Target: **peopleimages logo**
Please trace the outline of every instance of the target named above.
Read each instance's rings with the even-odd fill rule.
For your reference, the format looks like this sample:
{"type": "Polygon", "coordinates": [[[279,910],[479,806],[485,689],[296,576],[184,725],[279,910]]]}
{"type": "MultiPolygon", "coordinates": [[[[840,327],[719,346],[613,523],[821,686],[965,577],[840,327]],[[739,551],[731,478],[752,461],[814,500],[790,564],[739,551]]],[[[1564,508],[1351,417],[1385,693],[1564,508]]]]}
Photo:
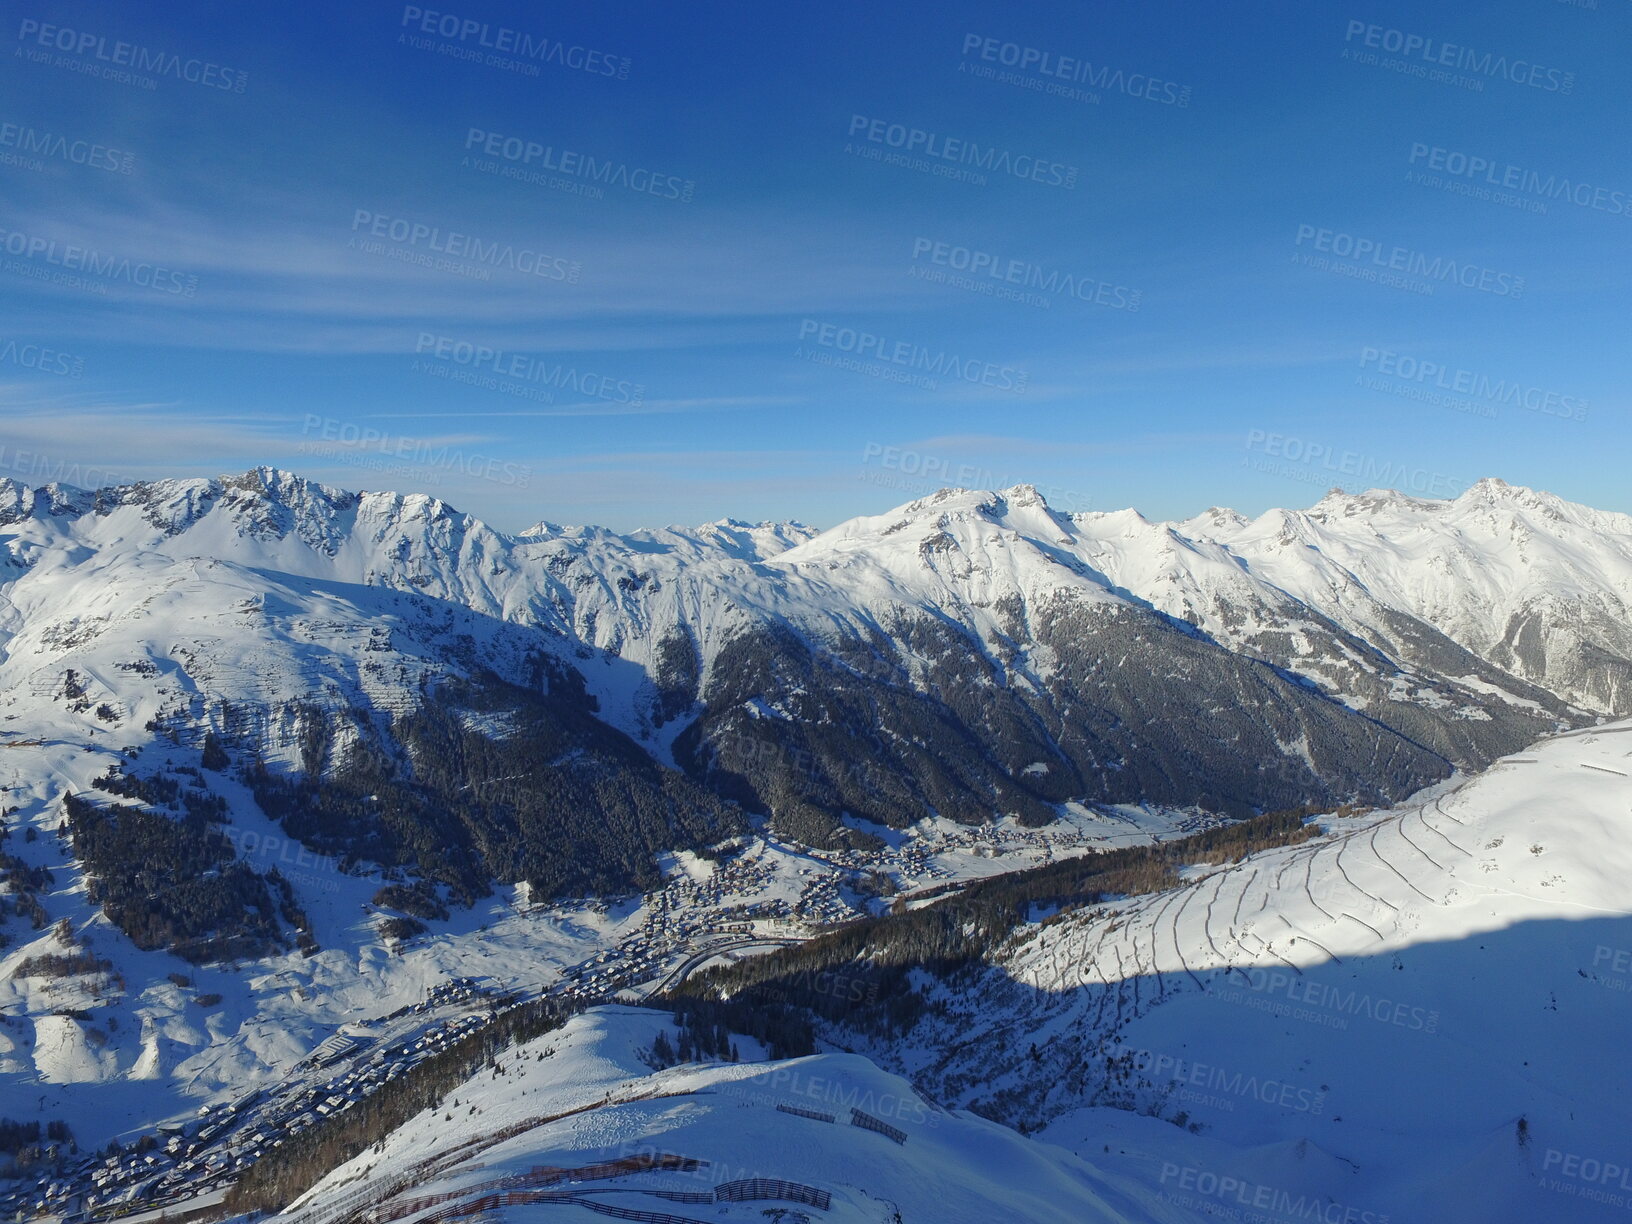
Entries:
{"type": "Polygon", "coordinates": [[[0,363],[13,365],[38,372],[71,378],[80,378],[84,369],[84,358],[37,344],[6,338],[0,340],[0,363]]]}
{"type": "Polygon", "coordinates": [[[6,444],[0,442],[0,471],[9,471],[28,479],[48,483],[53,482],[74,485],[82,488],[96,489],[126,482],[125,478],[110,469],[61,460],[35,451],[9,448],[6,444]]]}
{"type": "Polygon", "coordinates": [[[1405,247],[1389,245],[1376,239],[1308,224],[1299,224],[1294,243],[1301,248],[1307,245],[1315,251],[1364,264],[1369,263],[1375,269],[1447,283],[1514,299],[1522,296],[1525,280],[1522,276],[1440,256],[1433,256],[1405,247]]]}
{"type": "Polygon", "coordinates": [[[1486,375],[1460,368],[1452,368],[1388,350],[1366,347],[1362,352],[1360,368],[1453,395],[1468,396],[1492,406],[1520,407],[1543,415],[1578,421],[1587,419],[1588,402],[1578,397],[1508,379],[1493,379],[1486,375]]]}
{"type": "Polygon", "coordinates": [[[844,1109],[853,1109],[877,1116],[934,1127],[939,1124],[939,1116],[914,1096],[875,1092],[871,1089],[833,1079],[809,1075],[798,1069],[779,1068],[769,1078],[771,1088],[844,1109]]]}
{"type": "Polygon", "coordinates": [[[475,236],[408,219],[380,214],[364,209],[356,209],[351,227],[354,232],[392,243],[401,248],[411,248],[483,265],[575,284],[581,273],[581,263],[542,253],[530,247],[517,247],[512,244],[486,241],[475,236]]]}
{"type": "MultiPolygon", "coordinates": [[[[740,772],[757,766],[761,768],[785,764],[797,775],[791,783],[799,797],[838,803],[843,798],[839,783],[865,787],[871,772],[865,759],[852,759],[840,771],[831,770],[809,749],[772,742],[732,738],[719,745],[715,759],[718,766],[740,772]]],[[[894,669],[880,666],[876,675],[895,678],[894,669]]],[[[867,675],[863,667],[847,660],[849,670],[867,675]]],[[[802,971],[794,977],[810,978],[810,971],[802,971]]]]}
{"type": "Polygon", "coordinates": [[[1632,1210],[1632,1164],[1624,1157],[1620,1160],[1610,1160],[1549,1148],[1545,1154],[1539,1184],[1544,1188],[1562,1195],[1624,1210],[1632,1210]]]}
{"type": "Polygon", "coordinates": [[[1260,994],[1279,996],[1293,1003],[1331,1013],[1339,1017],[1364,1017],[1375,1022],[1432,1034],[1437,1032],[1440,1016],[1438,1011],[1382,997],[1374,997],[1362,991],[1337,987],[1317,982],[1309,977],[1256,967],[1247,970],[1249,989],[1260,994]]]}
{"type": "Polygon", "coordinates": [[[1554,201],[1564,201],[1582,207],[1619,215],[1632,216],[1632,194],[1550,173],[1546,174],[1486,157],[1413,141],[1407,163],[1443,174],[1456,181],[1518,193],[1554,201]]]}
{"type": "MultiPolygon", "coordinates": [[[[432,440],[393,434],[389,431],[307,413],[301,430],[306,438],[317,437],[318,443],[302,443],[298,452],[348,462],[366,458],[365,452],[373,452],[385,460],[400,460],[411,466],[450,471],[512,487],[527,488],[533,471],[530,466],[464,449],[459,446],[432,440]]],[[[378,466],[374,463],[354,463],[355,466],[378,466]]]]}
{"type": "Polygon", "coordinates": [[[1426,469],[1398,459],[1382,458],[1361,452],[1336,448],[1332,444],[1254,428],[1246,437],[1246,450],[1263,454],[1266,459],[1256,460],[1249,454],[1242,463],[1257,470],[1287,476],[1310,483],[1326,481],[1332,474],[1364,481],[1366,487],[1394,487],[1419,496],[1446,498],[1455,496],[1468,486],[1462,478],[1426,469]]]}
{"type": "Polygon", "coordinates": [[[919,236],[913,241],[912,258],[915,264],[924,263],[965,275],[971,278],[1048,294],[1060,294],[1090,304],[1137,312],[1142,300],[1142,291],[1128,287],[1053,269],[1028,261],[1003,257],[995,253],[919,236]]]}
{"type": "MultiPolygon", "coordinates": [[[[1023,395],[1029,382],[1029,374],[1025,371],[951,353],[903,340],[896,340],[855,328],[807,318],[801,321],[799,339],[860,361],[871,361],[936,378],[944,377],[1023,395]]],[[[804,355],[802,343],[795,355],[804,355]]]]}
{"type": "MultiPolygon", "coordinates": [[[[276,866],[293,868],[296,872],[284,872],[288,875],[308,869],[322,871],[332,875],[342,874],[339,860],[335,857],[317,854],[298,841],[287,840],[272,834],[261,834],[253,830],[240,830],[228,824],[218,829],[237,849],[242,857],[256,855],[267,858],[277,856],[276,866]]],[[[297,877],[308,883],[317,883],[326,891],[335,891],[339,887],[333,880],[321,880],[317,875],[303,874],[297,877]]]]}
{"type": "Polygon", "coordinates": [[[588,398],[633,407],[642,405],[645,386],[557,362],[553,364],[536,356],[503,350],[448,336],[420,332],[414,350],[418,354],[470,370],[521,383],[568,390],[588,398]]]}
{"type": "Polygon", "coordinates": [[[818,994],[852,1002],[875,1002],[878,996],[878,987],[876,983],[844,974],[806,969],[777,979],[769,988],[761,987],[761,991],[785,999],[796,999],[801,991],[818,994]]]}
{"type": "Polygon", "coordinates": [[[1163,1052],[1138,1049],[1128,1053],[1131,1069],[1180,1085],[1180,1100],[1219,1104],[1232,1109],[1234,1103],[1201,1097],[1200,1093],[1224,1093],[1234,1097],[1249,1098],[1287,1110],[1320,1116],[1325,1102],[1325,1092],[1271,1078],[1265,1078],[1207,1063],[1197,1062],[1163,1052]]]}
{"type": "Polygon", "coordinates": [[[1549,1173],[1557,1173],[1580,1182],[1603,1186],[1614,1186],[1621,1190],[1632,1192],[1632,1165],[1564,1152],[1557,1149],[1548,1149],[1543,1159],[1543,1171],[1549,1173]]]}
{"type": "Polygon", "coordinates": [[[603,51],[563,42],[505,26],[494,26],[487,22],[413,5],[405,5],[400,24],[403,29],[438,38],[457,45],[464,45],[470,57],[508,68],[512,63],[503,57],[514,56],[523,62],[533,61],[620,80],[627,79],[631,63],[627,57],[611,55],[603,51]],[[501,53],[487,56],[483,52],[501,53]]]}
{"type": "Polygon", "coordinates": [[[1621,993],[1632,992],[1632,950],[1614,948],[1600,944],[1596,946],[1591,964],[1592,973],[1581,970],[1582,975],[1604,988],[1621,993]],[[1614,976],[1601,976],[1599,971],[1605,971],[1614,976]]]}
{"type": "Polygon", "coordinates": [[[500,169],[501,176],[525,180],[529,171],[547,172],[581,180],[599,187],[616,187],[662,199],[690,202],[696,189],[693,181],[577,151],[545,144],[539,141],[472,127],[466,132],[465,147],[467,152],[474,149],[488,157],[510,163],[500,169]]]}
{"type": "Polygon", "coordinates": [[[1341,1203],[1321,1196],[1296,1193],[1280,1188],[1195,1167],[1164,1161],[1159,1181],[1161,1185],[1189,1193],[1182,1197],[1170,1190],[1165,1192],[1170,1200],[1193,1205],[1209,1216],[1219,1214],[1209,1200],[1270,1214],[1262,1216],[1243,1216],[1232,1210],[1231,1219],[1268,1219],[1275,1216],[1321,1224],[1387,1224],[1390,1215],[1341,1203]]]}
{"type": "MultiPolygon", "coordinates": [[[[197,293],[198,276],[143,260],[133,260],[125,256],[107,254],[91,248],[0,227],[0,252],[53,266],[67,273],[82,274],[168,294],[191,298],[197,293]]],[[[85,282],[77,275],[74,280],[86,287],[94,287],[95,282],[85,282]]]]}
{"type": "Polygon", "coordinates": [[[1033,73],[1053,81],[1061,81],[1181,108],[1189,106],[1192,88],[1142,73],[1129,73],[1102,63],[1097,65],[1090,61],[971,32],[964,36],[962,53],[965,60],[972,58],[1013,70],[1018,74],[1033,73]]]}
{"type": "Polygon", "coordinates": [[[1051,484],[1037,484],[1021,472],[1002,473],[995,469],[958,461],[950,456],[868,441],[863,450],[862,463],[865,468],[873,466],[900,474],[897,479],[871,479],[871,483],[886,487],[930,493],[946,487],[959,487],[967,489],[1005,490],[1027,485],[1055,508],[1078,512],[1090,509],[1092,499],[1081,491],[1051,484]]]}
{"type": "Polygon", "coordinates": [[[1573,93],[1575,76],[1572,72],[1432,38],[1351,18],[1347,25],[1345,41],[1398,56],[1405,60],[1493,79],[1500,78],[1516,84],[1562,94],[1573,93]]]}
{"type": "Polygon", "coordinates": [[[19,157],[47,158],[72,164],[127,175],[134,170],[134,154],[95,142],[69,137],[59,133],[38,130],[30,126],[13,122],[0,123],[0,147],[15,150],[19,157]]]}
{"type": "Polygon", "coordinates": [[[117,40],[111,42],[103,35],[23,18],[17,36],[19,42],[77,57],[87,56],[100,63],[232,92],[244,93],[249,74],[211,62],[117,40]]]}
{"type": "Polygon", "coordinates": [[[1607,963],[1611,971],[1622,974],[1632,974],[1632,950],[1619,949],[1597,944],[1592,963],[1595,969],[1607,963]]]}
{"type": "Polygon", "coordinates": [[[859,114],[852,114],[848,134],[868,143],[946,166],[973,167],[984,172],[1003,174],[1043,185],[1074,189],[1079,173],[1078,167],[1030,154],[1015,154],[1008,150],[859,114]]]}

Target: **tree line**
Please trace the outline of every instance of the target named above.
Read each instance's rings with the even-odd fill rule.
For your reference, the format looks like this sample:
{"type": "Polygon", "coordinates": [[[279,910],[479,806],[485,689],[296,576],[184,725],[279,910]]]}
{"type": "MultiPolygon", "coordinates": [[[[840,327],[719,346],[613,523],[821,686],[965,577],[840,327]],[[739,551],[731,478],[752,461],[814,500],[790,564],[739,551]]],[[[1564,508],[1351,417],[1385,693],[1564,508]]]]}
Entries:
{"type": "Polygon", "coordinates": [[[439,1107],[446,1096],[503,1052],[563,1026],[582,1005],[554,999],[538,999],[504,1010],[489,1024],[459,1038],[356,1103],[283,1140],[248,1169],[229,1192],[224,1205],[232,1214],[281,1210],[331,1171],[388,1137],[421,1111],[439,1107]]]}
{"type": "Polygon", "coordinates": [[[891,914],[857,922],[811,940],[694,975],[670,993],[670,1002],[710,1003],[709,1020],[753,1036],[773,1023],[784,1048],[812,1049],[817,1025],[823,1021],[883,1037],[899,1037],[920,1020],[928,1004],[911,979],[915,969],[945,980],[985,964],[1040,910],[1052,911],[1044,921],[1057,922],[1067,913],[1119,896],[1146,894],[1179,885],[1181,868],[1204,862],[1234,861],[1261,850],[1301,842],[1316,834],[1306,822],[1317,810],[1306,806],[1263,815],[1152,846],[1123,847],[978,880],[943,898],[909,911],[900,900],[891,914]]]}

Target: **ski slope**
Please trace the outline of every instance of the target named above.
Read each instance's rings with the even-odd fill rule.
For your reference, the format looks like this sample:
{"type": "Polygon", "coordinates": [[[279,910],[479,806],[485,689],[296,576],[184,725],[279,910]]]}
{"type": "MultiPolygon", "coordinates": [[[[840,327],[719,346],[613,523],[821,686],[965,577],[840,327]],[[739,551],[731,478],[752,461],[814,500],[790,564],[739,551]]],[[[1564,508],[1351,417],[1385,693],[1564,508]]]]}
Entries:
{"type": "Polygon", "coordinates": [[[1632,722],[1556,736],[1472,779],[1445,784],[1399,809],[1325,821],[1325,833],[1305,843],[1194,871],[1181,889],[1118,901],[1027,931],[976,996],[951,999],[944,1025],[917,1033],[898,1063],[939,1099],[1033,1125],[1046,1120],[1045,1136],[1090,1154],[1114,1136],[1161,1186],[1201,1203],[1196,1170],[1254,1185],[1305,1190],[1393,1218],[1496,1222],[1619,1219],[1631,1203],[1632,1073],[1621,1053],[1632,1013],[1632,722]]]}
{"type": "Polygon", "coordinates": [[[574,1018],[565,1028],[517,1048],[450,1094],[447,1109],[420,1114],[383,1143],[335,1171],[274,1219],[289,1224],[334,1224],[365,1205],[374,1221],[457,1219],[483,1209],[484,1220],[533,1220],[541,1213],[529,1195],[552,1196],[549,1218],[567,1221],[606,1219],[586,1203],[644,1212],[672,1221],[822,1220],[842,1224],[927,1220],[1053,1224],[1176,1224],[1197,1219],[1126,1177],[971,1115],[947,1113],[921,1100],[908,1084],[855,1055],[825,1054],[779,1063],[689,1064],[655,1072],[643,1059],[669,1018],[660,1013],[606,1006],[574,1018]],[[733,1200],[727,1196],[747,1182],[755,1192],[788,1195],[784,1182],[819,1195],[733,1200]],[[852,1124],[857,1109],[903,1137],[852,1124]]]}

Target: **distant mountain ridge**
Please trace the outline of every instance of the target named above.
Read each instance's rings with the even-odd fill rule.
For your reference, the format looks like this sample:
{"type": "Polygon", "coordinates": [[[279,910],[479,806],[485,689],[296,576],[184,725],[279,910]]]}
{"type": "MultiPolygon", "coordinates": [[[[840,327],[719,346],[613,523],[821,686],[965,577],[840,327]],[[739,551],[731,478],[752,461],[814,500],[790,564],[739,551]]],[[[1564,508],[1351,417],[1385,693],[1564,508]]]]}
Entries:
{"type": "Polygon", "coordinates": [[[216,480],[170,480],[89,491],[0,480],[0,727],[124,746],[224,744],[295,838],[344,861],[422,876],[456,903],[496,881],[528,881],[544,894],[642,887],[656,851],[718,840],[764,814],[782,834],[821,847],[929,816],[1048,822],[1063,803],[1157,803],[1233,816],[1280,807],[1389,802],[1459,768],[1476,768],[1560,728],[1632,709],[1632,520],[1487,479],[1452,502],[1334,492],[1308,510],[1154,523],[1133,512],[1059,514],[1032,488],[946,491],[829,529],[733,522],[625,533],[544,524],[510,536],[425,494],[355,493],[266,467],[216,480]]]}

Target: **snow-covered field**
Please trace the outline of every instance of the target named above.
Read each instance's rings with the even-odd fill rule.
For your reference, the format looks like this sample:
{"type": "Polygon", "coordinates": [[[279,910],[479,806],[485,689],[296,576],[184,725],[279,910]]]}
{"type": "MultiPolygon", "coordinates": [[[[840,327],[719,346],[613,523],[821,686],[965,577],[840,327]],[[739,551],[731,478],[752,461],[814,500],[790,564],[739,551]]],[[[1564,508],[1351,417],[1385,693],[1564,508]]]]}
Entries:
{"type": "MultiPolygon", "coordinates": [[[[1190,1221],[1193,1214],[1163,1204],[1151,1189],[1050,1144],[1032,1141],[971,1115],[948,1113],[922,1100],[907,1083],[855,1055],[826,1054],[778,1063],[684,1065],[656,1072],[642,1059],[667,1023],[660,1013],[605,1006],[575,1018],[564,1029],[523,1045],[449,1095],[446,1110],[422,1113],[383,1144],[340,1168],[276,1218],[294,1224],[328,1224],[367,1204],[376,1219],[436,1220],[488,1196],[536,1190],[691,1220],[745,1221],[819,1219],[839,1224],[888,1224],[892,1221],[1030,1221],[1064,1224],[1190,1221]],[[785,1197],[730,1201],[729,1186],[755,1180],[788,1182],[830,1195],[824,1208],[785,1197]],[[687,1169],[651,1169],[615,1175],[600,1169],[562,1179],[551,1173],[665,1156],[697,1162],[687,1169]],[[855,1109],[905,1134],[902,1141],[851,1122],[855,1109]],[[789,1107],[827,1116],[829,1121],[784,1111],[789,1107]],[[667,1200],[650,1191],[692,1197],[667,1200]]],[[[518,1202],[488,1206],[487,1220],[528,1220],[538,1216],[538,1206],[518,1202]]],[[[587,1207],[556,1201],[550,1219],[604,1219],[587,1207]]]]}
{"type": "Polygon", "coordinates": [[[1187,873],[1185,887],[1036,926],[994,972],[993,988],[953,1000],[947,1033],[915,1032],[917,1044],[766,1064],[755,1042],[739,1040],[744,1062],[653,1069],[649,1051],[669,1017],[639,1008],[599,1007],[507,1055],[387,1140],[326,1178],[282,1217],[305,1224],[332,1224],[366,1203],[383,1219],[445,1220],[482,1207],[492,1219],[530,1218],[543,1194],[563,1218],[593,1218],[589,1201],[686,1219],[761,1219],[767,1209],[833,1220],[1076,1220],[1447,1221],[1464,1224],[1621,1220],[1632,1201],[1632,1078],[1621,1055],[1632,1001],[1632,722],[1555,737],[1479,776],[1439,786],[1397,809],[1326,821],[1319,839],[1187,873]],[[827,1210],[788,1200],[732,1200],[733,1183],[775,1178],[829,1194],[827,1210]],[[903,1132],[903,1143],[851,1122],[853,1108],[903,1132]],[[1041,1127],[1028,1138],[964,1109],[1041,1127]]]}
{"type": "Polygon", "coordinates": [[[1632,722],[1554,737],[1472,779],[1435,788],[1400,809],[1329,822],[1321,838],[1192,874],[1184,889],[1122,901],[1032,932],[1003,963],[1009,990],[955,1003],[942,1045],[923,1032],[899,1064],[939,1099],[1047,1125],[1041,1134],[1088,1157],[1110,1143],[1175,1201],[1243,1218],[1305,1218],[1271,1210],[1252,1217],[1253,1199],[1309,1192],[1363,1214],[1308,1217],[1501,1222],[1624,1219],[1632,1206],[1632,1076],[1622,1046],[1632,1026],[1632,722]]]}

